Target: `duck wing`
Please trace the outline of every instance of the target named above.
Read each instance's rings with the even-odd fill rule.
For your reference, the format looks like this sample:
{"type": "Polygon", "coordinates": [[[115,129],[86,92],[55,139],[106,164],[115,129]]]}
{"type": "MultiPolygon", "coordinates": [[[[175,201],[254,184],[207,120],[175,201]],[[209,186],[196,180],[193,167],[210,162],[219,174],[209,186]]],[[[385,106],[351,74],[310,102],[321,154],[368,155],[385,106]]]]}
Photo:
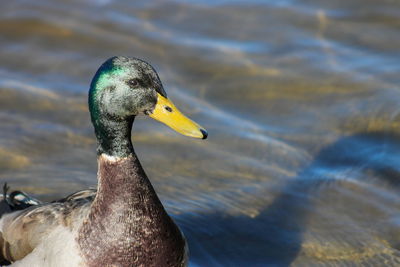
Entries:
{"type": "Polygon", "coordinates": [[[10,194],[6,194],[7,188],[0,203],[0,260],[12,262],[24,258],[36,248],[40,244],[46,241],[48,236],[56,229],[61,229],[72,232],[75,232],[89,212],[90,206],[96,194],[96,190],[90,189],[76,192],[62,199],[48,203],[43,203],[35,199],[20,191],[15,191],[10,194]]]}
{"type": "Polygon", "coordinates": [[[81,199],[94,199],[97,193],[97,189],[87,189],[85,190],[81,190],[71,194],[61,199],[52,202],[62,202],[75,201],[81,199]]]}

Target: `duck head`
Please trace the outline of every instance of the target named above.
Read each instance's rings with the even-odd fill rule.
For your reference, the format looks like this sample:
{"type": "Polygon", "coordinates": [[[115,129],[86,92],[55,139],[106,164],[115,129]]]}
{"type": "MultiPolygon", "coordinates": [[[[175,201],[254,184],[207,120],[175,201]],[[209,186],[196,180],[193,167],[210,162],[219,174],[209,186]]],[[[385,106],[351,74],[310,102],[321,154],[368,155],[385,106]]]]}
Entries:
{"type": "Polygon", "coordinates": [[[98,153],[106,153],[113,156],[126,156],[133,150],[130,138],[130,132],[135,116],[140,115],[146,115],[163,123],[180,133],[187,136],[204,139],[207,138],[207,131],[202,127],[185,116],[179,111],[169,99],[156,72],[151,65],[146,62],[136,58],[120,57],[113,57],[104,62],[98,70],[92,80],[89,93],[89,107],[92,121],[99,144],[98,153]]]}

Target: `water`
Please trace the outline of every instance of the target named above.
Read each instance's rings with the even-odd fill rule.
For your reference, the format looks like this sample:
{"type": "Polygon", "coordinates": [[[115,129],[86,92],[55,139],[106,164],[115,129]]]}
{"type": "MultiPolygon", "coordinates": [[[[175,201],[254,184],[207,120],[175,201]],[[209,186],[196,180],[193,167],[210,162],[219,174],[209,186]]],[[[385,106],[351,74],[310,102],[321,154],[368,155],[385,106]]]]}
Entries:
{"type": "Polygon", "coordinates": [[[400,266],[400,123],[400,75],[400,2],[395,0],[305,1],[226,1],[123,1],[101,0],[73,1],[15,1],[2,2],[0,15],[0,181],[48,200],[96,184],[95,142],[86,102],[89,83],[98,66],[112,55],[136,56],[151,62],[158,71],[170,97],[180,109],[210,131],[207,141],[185,138],[151,119],[139,119],[135,121],[133,138],[135,149],[164,204],[183,230],[189,242],[192,266],[400,266]]]}

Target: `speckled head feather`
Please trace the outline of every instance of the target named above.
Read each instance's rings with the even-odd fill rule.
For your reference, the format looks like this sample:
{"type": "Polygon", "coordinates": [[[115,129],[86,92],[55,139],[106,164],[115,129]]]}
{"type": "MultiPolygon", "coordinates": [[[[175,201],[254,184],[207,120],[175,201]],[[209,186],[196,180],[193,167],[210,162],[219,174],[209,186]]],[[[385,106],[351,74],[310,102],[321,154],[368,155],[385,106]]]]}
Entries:
{"type": "Polygon", "coordinates": [[[90,86],[89,99],[90,111],[96,113],[92,115],[100,115],[95,112],[105,112],[101,115],[124,118],[126,116],[137,115],[143,112],[147,109],[152,109],[156,101],[156,94],[157,92],[166,97],[166,93],[156,72],[152,66],[146,62],[136,58],[120,57],[112,57],[102,64],[93,78],[90,86]]]}
{"type": "Polygon", "coordinates": [[[136,58],[120,57],[112,57],[102,64],[94,76],[91,83],[89,94],[89,108],[96,135],[99,143],[98,154],[104,153],[114,156],[125,157],[131,154],[132,146],[130,142],[130,133],[134,117],[140,114],[146,114],[151,112],[155,107],[157,100],[157,92],[166,98],[166,93],[156,72],[151,65],[146,62],[136,58]]]}

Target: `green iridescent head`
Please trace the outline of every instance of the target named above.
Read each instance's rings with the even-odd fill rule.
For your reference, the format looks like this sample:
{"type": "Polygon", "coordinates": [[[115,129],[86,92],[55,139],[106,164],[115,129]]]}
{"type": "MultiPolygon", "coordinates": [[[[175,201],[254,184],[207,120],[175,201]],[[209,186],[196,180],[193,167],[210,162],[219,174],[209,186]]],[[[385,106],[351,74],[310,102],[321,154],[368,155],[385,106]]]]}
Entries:
{"type": "Polygon", "coordinates": [[[138,115],[142,113],[146,114],[154,109],[157,99],[157,92],[165,97],[167,96],[156,72],[149,63],[135,58],[121,57],[113,57],[104,62],[96,73],[91,83],[89,98],[89,106],[92,116],[92,122],[98,120],[100,115],[116,119],[125,119],[126,117],[138,115]]]}
{"type": "Polygon", "coordinates": [[[164,123],[179,132],[185,135],[197,138],[207,138],[207,133],[204,129],[181,114],[179,111],[167,97],[160,80],[156,72],[150,64],[139,59],[124,57],[113,57],[104,62],[96,73],[92,80],[89,93],[89,108],[92,121],[99,144],[98,152],[119,156],[127,156],[132,150],[132,146],[130,138],[131,127],[135,116],[142,114],[148,115],[157,120],[164,123]]]}

